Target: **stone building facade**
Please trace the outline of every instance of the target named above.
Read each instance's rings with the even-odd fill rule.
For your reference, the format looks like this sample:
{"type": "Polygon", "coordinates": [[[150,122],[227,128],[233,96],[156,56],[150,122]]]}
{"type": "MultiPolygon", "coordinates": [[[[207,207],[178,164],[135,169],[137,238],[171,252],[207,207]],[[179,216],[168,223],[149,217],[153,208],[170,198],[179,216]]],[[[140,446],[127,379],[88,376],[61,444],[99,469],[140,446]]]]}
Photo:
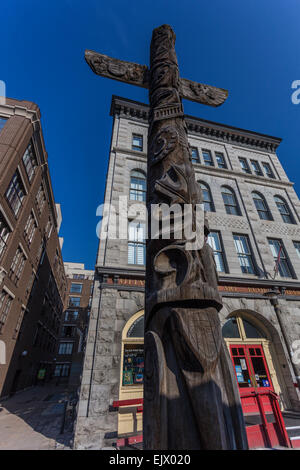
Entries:
{"type": "Polygon", "coordinates": [[[7,99],[0,106],[0,347],[2,355],[0,355],[0,396],[5,396],[35,384],[39,380],[47,380],[51,378],[63,306],[66,284],[61,252],[61,245],[58,233],[60,228],[61,218],[60,206],[55,204],[47,161],[48,157],[44,143],[38,106],[32,102],[7,99]]]}
{"type": "MultiPolygon", "coordinates": [[[[300,374],[296,359],[299,354],[300,324],[300,201],[276,154],[281,139],[193,117],[186,116],[191,154],[197,180],[202,187],[206,212],[211,232],[207,241],[213,248],[219,276],[219,289],[222,294],[224,306],[220,314],[224,337],[230,351],[240,389],[272,389],[279,397],[281,409],[300,410],[299,379],[300,374]]],[[[100,241],[96,266],[94,290],[77,419],[75,442],[75,448],[101,448],[112,445],[122,436],[138,434],[142,428],[142,414],[122,406],[114,412],[113,401],[142,398],[143,348],[143,324],[145,260],[145,221],[142,216],[136,217],[136,204],[145,205],[148,114],[148,105],[113,96],[111,108],[113,125],[104,202],[114,205],[117,216],[124,214],[124,199],[120,206],[120,195],[128,199],[129,239],[105,240],[100,241]]],[[[111,209],[108,215],[108,226],[112,227],[114,214],[111,209]]],[[[104,219],[99,229],[102,235],[106,229],[104,219]]]]}
{"type": "Polygon", "coordinates": [[[94,271],[86,269],[83,263],[64,262],[64,266],[66,275],[66,293],[64,305],[64,311],[61,320],[61,324],[56,355],[56,365],[54,371],[54,377],[57,382],[68,384],[70,389],[76,390],[80,384],[87,333],[90,314],[90,310],[93,287],[94,271]]]}

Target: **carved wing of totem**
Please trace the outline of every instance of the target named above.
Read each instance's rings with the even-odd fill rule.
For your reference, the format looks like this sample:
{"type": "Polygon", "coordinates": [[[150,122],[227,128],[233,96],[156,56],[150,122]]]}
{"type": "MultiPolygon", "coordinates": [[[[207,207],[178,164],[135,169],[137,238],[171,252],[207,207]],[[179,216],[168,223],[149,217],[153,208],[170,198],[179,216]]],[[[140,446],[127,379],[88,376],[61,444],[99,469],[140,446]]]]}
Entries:
{"type": "MultiPolygon", "coordinates": [[[[106,55],[89,50],[85,50],[85,59],[95,74],[112,79],[145,88],[149,88],[149,71],[148,66],[113,58],[106,55]]],[[[203,84],[186,79],[180,77],[179,82],[179,87],[181,98],[207,105],[215,107],[220,106],[228,98],[228,91],[223,89],[203,84]]]]}

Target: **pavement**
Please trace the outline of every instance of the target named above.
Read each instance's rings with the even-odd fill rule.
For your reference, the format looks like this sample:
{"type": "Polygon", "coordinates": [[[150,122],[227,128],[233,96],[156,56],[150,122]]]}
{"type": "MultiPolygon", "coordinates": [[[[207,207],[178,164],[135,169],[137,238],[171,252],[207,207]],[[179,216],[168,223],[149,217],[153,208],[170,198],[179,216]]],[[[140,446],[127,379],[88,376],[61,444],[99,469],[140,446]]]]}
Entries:
{"type": "Polygon", "coordinates": [[[69,450],[72,448],[73,432],[73,420],[67,412],[63,433],[61,433],[65,411],[65,402],[70,396],[68,391],[62,386],[49,385],[45,384],[44,386],[36,386],[24,391],[20,392],[9,398],[0,400],[0,450],[69,450]]]}

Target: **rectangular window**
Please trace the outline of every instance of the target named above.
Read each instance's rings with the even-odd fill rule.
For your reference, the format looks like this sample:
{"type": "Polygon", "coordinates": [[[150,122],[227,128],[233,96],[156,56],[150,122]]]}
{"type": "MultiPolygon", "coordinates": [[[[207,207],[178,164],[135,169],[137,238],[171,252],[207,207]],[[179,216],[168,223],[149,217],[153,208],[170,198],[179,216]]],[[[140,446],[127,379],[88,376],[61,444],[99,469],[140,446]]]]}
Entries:
{"type": "Polygon", "coordinates": [[[69,297],[69,306],[74,307],[80,306],[80,297],[69,297]]]}
{"type": "Polygon", "coordinates": [[[211,231],[208,236],[207,242],[211,247],[213,249],[215,262],[216,262],[217,271],[220,272],[226,272],[225,265],[224,257],[224,253],[221,239],[221,235],[217,232],[215,232],[211,231]]]}
{"type": "Polygon", "coordinates": [[[143,137],[142,135],[134,134],[132,136],[132,149],[138,151],[143,151],[143,137]]]}
{"type": "Polygon", "coordinates": [[[248,236],[246,235],[234,235],[234,240],[235,246],[239,261],[242,272],[242,273],[247,274],[255,274],[254,264],[248,236]]]}
{"type": "Polygon", "coordinates": [[[46,199],[45,193],[42,184],[39,188],[36,198],[36,202],[39,214],[41,215],[42,212],[45,205],[46,199]]]}
{"type": "Polygon", "coordinates": [[[75,335],[76,327],[70,326],[63,326],[62,331],[62,337],[65,338],[70,338],[74,336],[75,335]]]}
{"type": "Polygon", "coordinates": [[[13,335],[13,339],[17,339],[18,336],[21,329],[21,326],[22,324],[25,311],[24,308],[21,308],[21,312],[20,313],[16,324],[14,333],[13,335]]]}
{"type": "Polygon", "coordinates": [[[202,154],[204,162],[205,165],[208,166],[214,166],[214,165],[211,153],[209,150],[203,150],[202,148],[202,154]]]}
{"type": "Polygon", "coordinates": [[[24,254],[22,248],[18,247],[14,257],[8,274],[11,280],[17,285],[21,276],[26,260],[26,258],[24,254]]]}
{"type": "Polygon", "coordinates": [[[0,118],[0,133],[3,128],[7,120],[6,118],[0,118]]]}
{"type": "Polygon", "coordinates": [[[298,256],[300,259],[300,242],[295,242],[295,241],[293,242],[298,256]]]}
{"type": "Polygon", "coordinates": [[[80,279],[81,280],[85,278],[84,274],[73,274],[73,279],[80,279]]]}
{"type": "Polygon", "coordinates": [[[270,163],[262,162],[262,165],[265,171],[267,177],[275,179],[275,176],[272,170],[270,165],[268,164],[270,163]]]}
{"type": "Polygon", "coordinates": [[[65,343],[60,343],[59,348],[58,354],[63,354],[68,355],[72,354],[73,348],[73,344],[72,342],[69,342],[65,343]]]}
{"type": "Polygon", "coordinates": [[[246,173],[251,174],[251,171],[248,163],[246,159],[240,157],[239,160],[242,171],[246,173]]]}
{"type": "Polygon", "coordinates": [[[145,223],[130,222],[129,224],[128,258],[128,264],[145,265],[146,245],[145,240],[145,223]]]}
{"type": "Polygon", "coordinates": [[[193,164],[198,163],[200,163],[199,153],[197,148],[195,147],[191,147],[192,162],[193,164]]]}
{"type": "Polygon", "coordinates": [[[37,166],[37,161],[32,142],[30,142],[22,158],[29,181],[31,182],[34,175],[35,169],[37,166]]]}
{"type": "Polygon", "coordinates": [[[54,375],[56,377],[68,377],[70,372],[70,365],[68,364],[58,364],[55,366],[54,375]]]}
{"type": "Polygon", "coordinates": [[[216,155],[216,159],[218,167],[221,168],[226,169],[227,167],[224,155],[222,153],[216,152],[215,155],[216,155]]]}
{"type": "Polygon", "coordinates": [[[73,293],[79,293],[79,295],[82,291],[82,288],[83,284],[77,283],[71,283],[70,292],[73,293]]]}
{"type": "Polygon", "coordinates": [[[258,176],[263,176],[263,173],[259,164],[258,161],[252,160],[251,159],[251,164],[253,172],[258,176]]]}
{"type": "Polygon", "coordinates": [[[23,200],[25,196],[25,191],[20,175],[18,171],[17,170],[14,174],[5,194],[7,200],[9,204],[15,215],[16,216],[17,216],[22,205],[23,200]]]}
{"type": "Polygon", "coordinates": [[[37,227],[37,222],[36,224],[35,218],[32,212],[31,212],[27,220],[24,230],[24,237],[28,244],[30,245],[32,241],[37,227]]]}
{"type": "Polygon", "coordinates": [[[291,264],[290,263],[282,241],[278,239],[268,239],[269,245],[274,259],[275,265],[274,272],[279,272],[280,276],[290,278],[294,277],[292,274],[291,264]]]}
{"type": "Polygon", "coordinates": [[[4,325],[5,325],[11,306],[13,299],[6,291],[2,290],[1,294],[0,295],[0,333],[2,333],[4,325]]]}
{"type": "Polygon", "coordinates": [[[68,310],[65,313],[65,321],[74,322],[77,320],[79,312],[78,311],[74,311],[68,310]]]}
{"type": "Polygon", "coordinates": [[[4,217],[0,211],[0,257],[2,256],[6,249],[8,238],[11,232],[11,231],[4,217]]]}
{"type": "Polygon", "coordinates": [[[142,201],[146,201],[146,178],[144,174],[141,172],[135,170],[131,172],[130,183],[130,200],[142,201]]]}

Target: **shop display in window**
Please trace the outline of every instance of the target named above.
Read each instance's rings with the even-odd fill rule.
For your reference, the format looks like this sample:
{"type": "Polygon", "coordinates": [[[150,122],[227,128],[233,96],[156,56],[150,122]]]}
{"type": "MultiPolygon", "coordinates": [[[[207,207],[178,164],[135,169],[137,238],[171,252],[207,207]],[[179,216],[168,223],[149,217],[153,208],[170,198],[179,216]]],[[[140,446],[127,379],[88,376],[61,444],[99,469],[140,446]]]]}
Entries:
{"type": "Polygon", "coordinates": [[[143,345],[133,345],[124,345],[124,350],[123,373],[123,385],[136,385],[143,384],[144,364],[144,350],[143,345]]]}

